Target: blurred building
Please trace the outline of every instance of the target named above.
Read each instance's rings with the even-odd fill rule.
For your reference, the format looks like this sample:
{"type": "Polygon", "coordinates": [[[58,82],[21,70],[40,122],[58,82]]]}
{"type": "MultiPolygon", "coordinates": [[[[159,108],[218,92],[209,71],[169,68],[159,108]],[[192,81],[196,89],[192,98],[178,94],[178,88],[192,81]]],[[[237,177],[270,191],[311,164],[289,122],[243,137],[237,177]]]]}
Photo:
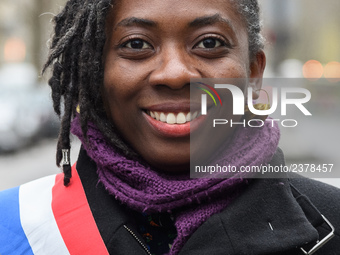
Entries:
{"type": "Polygon", "coordinates": [[[52,103],[50,96],[50,92],[45,80],[41,79],[39,74],[48,52],[47,42],[52,30],[52,25],[50,21],[54,15],[51,13],[57,13],[64,0],[55,1],[45,0],[1,0],[0,5],[0,153],[5,152],[14,151],[33,143],[42,138],[49,136],[56,137],[56,133],[59,126],[59,121],[53,112],[52,103]]]}
{"type": "Polygon", "coordinates": [[[45,0],[1,0],[0,7],[0,66],[8,62],[30,62],[35,66],[37,70],[40,70],[48,52],[47,42],[52,30],[52,26],[50,22],[54,15],[53,13],[58,13],[65,0],[57,0],[53,1],[45,0]]]}
{"type": "MultiPolygon", "coordinates": [[[[331,62],[340,62],[340,17],[339,13],[340,9],[340,1],[336,0],[327,0],[323,1],[313,0],[259,0],[262,6],[264,22],[264,33],[267,39],[267,51],[270,76],[281,75],[280,65],[287,59],[293,59],[301,62],[301,66],[309,60],[316,60],[324,66],[331,62]]],[[[297,66],[297,61],[290,61],[291,64],[297,66]]]]}

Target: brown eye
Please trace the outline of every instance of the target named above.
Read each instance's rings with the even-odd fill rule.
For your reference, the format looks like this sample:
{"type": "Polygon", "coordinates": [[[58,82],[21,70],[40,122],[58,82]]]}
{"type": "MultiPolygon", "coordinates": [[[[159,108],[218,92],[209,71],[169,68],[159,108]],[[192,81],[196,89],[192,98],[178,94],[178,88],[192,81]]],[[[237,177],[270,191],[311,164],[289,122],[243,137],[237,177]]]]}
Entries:
{"type": "Polygon", "coordinates": [[[204,39],[200,42],[197,44],[197,48],[202,48],[211,49],[219,47],[225,44],[222,41],[215,38],[207,38],[205,39],[204,39]]]}
{"type": "Polygon", "coordinates": [[[150,49],[152,48],[150,44],[149,44],[143,40],[139,39],[133,39],[129,41],[124,45],[124,46],[128,48],[135,49],[150,49]]]}

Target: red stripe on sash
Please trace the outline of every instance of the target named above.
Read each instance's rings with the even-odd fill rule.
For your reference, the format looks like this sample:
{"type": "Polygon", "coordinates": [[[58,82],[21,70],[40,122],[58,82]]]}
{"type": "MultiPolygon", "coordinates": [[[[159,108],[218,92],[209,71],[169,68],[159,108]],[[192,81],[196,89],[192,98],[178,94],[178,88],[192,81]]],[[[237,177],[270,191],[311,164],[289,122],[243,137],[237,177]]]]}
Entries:
{"type": "Polygon", "coordinates": [[[63,174],[58,174],[56,177],[56,183],[52,190],[52,208],[60,233],[71,255],[84,254],[98,254],[100,255],[109,254],[99,232],[88,203],[79,177],[74,164],[72,168],[72,177],[69,186],[65,187],[63,184],[63,174]]]}

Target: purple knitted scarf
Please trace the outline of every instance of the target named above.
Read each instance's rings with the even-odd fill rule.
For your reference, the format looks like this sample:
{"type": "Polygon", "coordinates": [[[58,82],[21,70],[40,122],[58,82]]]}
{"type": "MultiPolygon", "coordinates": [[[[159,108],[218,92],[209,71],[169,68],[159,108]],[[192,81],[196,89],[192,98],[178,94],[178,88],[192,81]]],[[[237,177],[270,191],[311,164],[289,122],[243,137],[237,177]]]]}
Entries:
{"type": "MultiPolygon", "coordinates": [[[[82,133],[78,116],[72,122],[72,133],[79,137],[88,155],[96,162],[99,179],[108,191],[112,195],[119,201],[134,210],[147,213],[164,212],[172,212],[175,217],[175,226],[177,230],[177,235],[169,254],[177,254],[188,239],[198,227],[214,214],[221,212],[235,198],[244,190],[248,180],[241,178],[217,179],[190,179],[189,174],[184,176],[173,176],[160,173],[138,162],[127,158],[119,153],[104,137],[94,124],[89,123],[87,136],[90,143],[86,143],[82,133]]],[[[238,128],[225,151],[217,162],[229,162],[234,166],[260,165],[270,161],[277,148],[280,134],[277,126],[271,127],[272,123],[267,121],[263,128],[238,128]]]]}

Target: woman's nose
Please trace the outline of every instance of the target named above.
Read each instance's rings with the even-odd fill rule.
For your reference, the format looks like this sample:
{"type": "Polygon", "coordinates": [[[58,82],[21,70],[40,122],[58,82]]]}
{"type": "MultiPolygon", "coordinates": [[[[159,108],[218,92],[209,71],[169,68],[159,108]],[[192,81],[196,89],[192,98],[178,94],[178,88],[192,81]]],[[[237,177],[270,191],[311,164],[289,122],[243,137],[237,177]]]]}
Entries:
{"type": "Polygon", "coordinates": [[[173,45],[171,48],[170,46],[166,49],[162,49],[158,56],[159,60],[156,67],[150,75],[149,80],[150,84],[155,86],[158,85],[163,85],[175,90],[178,90],[189,84],[191,78],[201,78],[200,73],[196,66],[195,61],[196,61],[185,49],[181,49],[180,47],[173,45]]]}

